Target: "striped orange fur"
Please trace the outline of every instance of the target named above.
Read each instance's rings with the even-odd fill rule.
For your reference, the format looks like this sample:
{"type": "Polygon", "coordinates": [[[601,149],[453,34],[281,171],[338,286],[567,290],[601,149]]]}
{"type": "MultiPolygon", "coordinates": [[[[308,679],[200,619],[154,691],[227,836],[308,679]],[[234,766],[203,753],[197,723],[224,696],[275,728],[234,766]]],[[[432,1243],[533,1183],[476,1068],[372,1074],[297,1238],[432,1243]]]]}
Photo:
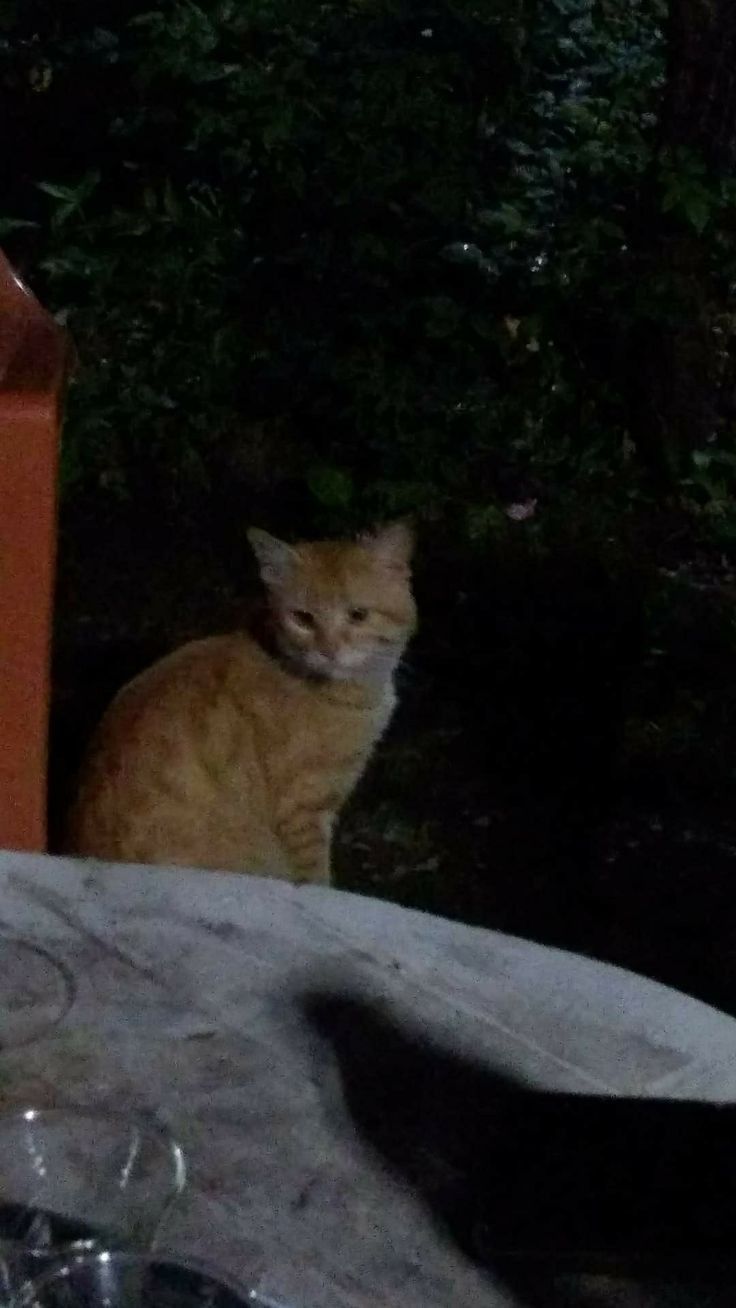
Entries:
{"type": "Polygon", "coordinates": [[[394,524],[358,540],[287,544],[253,528],[249,534],[267,592],[270,640],[265,646],[244,632],[191,642],[155,664],[121,690],[100,723],[85,761],[67,827],[66,852],[108,860],[216,868],[315,882],[330,882],[330,838],[340,808],[357,782],[395,706],[394,673],[416,621],[410,581],[411,534],[404,524],[394,524]]]}

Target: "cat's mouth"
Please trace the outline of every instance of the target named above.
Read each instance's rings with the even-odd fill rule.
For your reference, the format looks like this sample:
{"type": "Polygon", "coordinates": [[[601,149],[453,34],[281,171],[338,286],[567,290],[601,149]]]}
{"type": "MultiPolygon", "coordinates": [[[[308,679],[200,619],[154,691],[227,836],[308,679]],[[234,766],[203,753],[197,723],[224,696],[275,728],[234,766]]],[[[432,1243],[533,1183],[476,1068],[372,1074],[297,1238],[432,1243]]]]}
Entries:
{"type": "Polygon", "coordinates": [[[313,651],[305,656],[305,665],[312,674],[332,680],[349,680],[358,677],[367,664],[364,658],[358,662],[342,658],[338,655],[325,655],[318,651],[313,651]]]}
{"type": "Polygon", "coordinates": [[[370,674],[371,658],[368,653],[363,653],[357,658],[354,653],[325,654],[320,651],[312,650],[301,655],[300,661],[303,667],[311,676],[330,681],[360,681],[370,674]]]}
{"type": "Polygon", "coordinates": [[[372,647],[363,648],[358,651],[351,649],[328,653],[315,649],[306,649],[297,647],[282,635],[278,645],[281,655],[295,672],[310,679],[328,682],[362,682],[388,678],[396,666],[396,652],[392,647],[389,658],[387,649],[372,647]]]}

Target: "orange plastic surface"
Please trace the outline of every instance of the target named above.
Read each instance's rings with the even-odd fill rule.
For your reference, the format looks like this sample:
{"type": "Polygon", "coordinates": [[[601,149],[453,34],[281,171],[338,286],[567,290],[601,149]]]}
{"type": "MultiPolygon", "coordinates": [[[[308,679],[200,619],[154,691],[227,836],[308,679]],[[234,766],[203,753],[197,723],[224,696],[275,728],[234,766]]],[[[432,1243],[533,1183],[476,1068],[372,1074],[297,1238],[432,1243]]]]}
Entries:
{"type": "Polygon", "coordinates": [[[6,258],[0,252],[0,848],[40,851],[46,848],[46,785],[51,639],[56,547],[56,495],[61,404],[69,353],[66,335],[14,274],[6,258]]]}

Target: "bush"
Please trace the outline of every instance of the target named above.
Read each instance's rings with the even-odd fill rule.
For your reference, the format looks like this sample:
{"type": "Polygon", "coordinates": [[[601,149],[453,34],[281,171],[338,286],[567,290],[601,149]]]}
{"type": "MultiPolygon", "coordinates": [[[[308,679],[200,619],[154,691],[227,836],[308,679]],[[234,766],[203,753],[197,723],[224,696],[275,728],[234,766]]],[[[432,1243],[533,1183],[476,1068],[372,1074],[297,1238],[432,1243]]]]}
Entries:
{"type": "MultiPolygon", "coordinates": [[[[92,29],[87,5],[3,1],[0,70],[4,121],[14,121],[13,157],[3,160],[4,244],[76,339],[83,366],[71,400],[64,455],[65,494],[102,486],[129,497],[151,483],[175,497],[234,475],[258,487],[291,478],[307,486],[320,521],[334,527],[405,510],[451,518],[473,539],[504,530],[503,501],[538,492],[563,505],[567,496],[637,499],[642,473],[630,437],[622,351],[632,324],[653,310],[638,299],[641,181],[651,167],[663,73],[663,3],[498,0],[493,9],[465,0],[342,0],[317,6],[296,0],[175,0],[156,11],[130,0],[98,6],[92,29]]],[[[664,194],[699,231],[710,217],[707,186],[674,164],[664,194]]],[[[700,452],[693,470],[701,484],[718,451],[700,452]]]]}

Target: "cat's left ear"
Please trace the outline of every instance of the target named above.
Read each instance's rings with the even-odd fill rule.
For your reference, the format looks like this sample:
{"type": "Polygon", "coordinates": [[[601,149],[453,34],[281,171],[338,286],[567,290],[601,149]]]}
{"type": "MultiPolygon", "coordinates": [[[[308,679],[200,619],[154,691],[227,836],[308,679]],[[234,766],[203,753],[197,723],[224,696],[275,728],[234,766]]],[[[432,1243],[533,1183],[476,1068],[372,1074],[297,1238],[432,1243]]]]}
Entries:
{"type": "Polygon", "coordinates": [[[378,528],[373,532],[360,537],[360,543],[372,553],[389,569],[404,573],[409,572],[414,545],[414,534],[410,524],[403,520],[378,528]]]}
{"type": "Polygon", "coordinates": [[[257,560],[262,580],[266,586],[278,586],[283,585],[294,568],[296,560],[295,550],[289,545],[258,528],[250,528],[246,533],[257,560]]]}

